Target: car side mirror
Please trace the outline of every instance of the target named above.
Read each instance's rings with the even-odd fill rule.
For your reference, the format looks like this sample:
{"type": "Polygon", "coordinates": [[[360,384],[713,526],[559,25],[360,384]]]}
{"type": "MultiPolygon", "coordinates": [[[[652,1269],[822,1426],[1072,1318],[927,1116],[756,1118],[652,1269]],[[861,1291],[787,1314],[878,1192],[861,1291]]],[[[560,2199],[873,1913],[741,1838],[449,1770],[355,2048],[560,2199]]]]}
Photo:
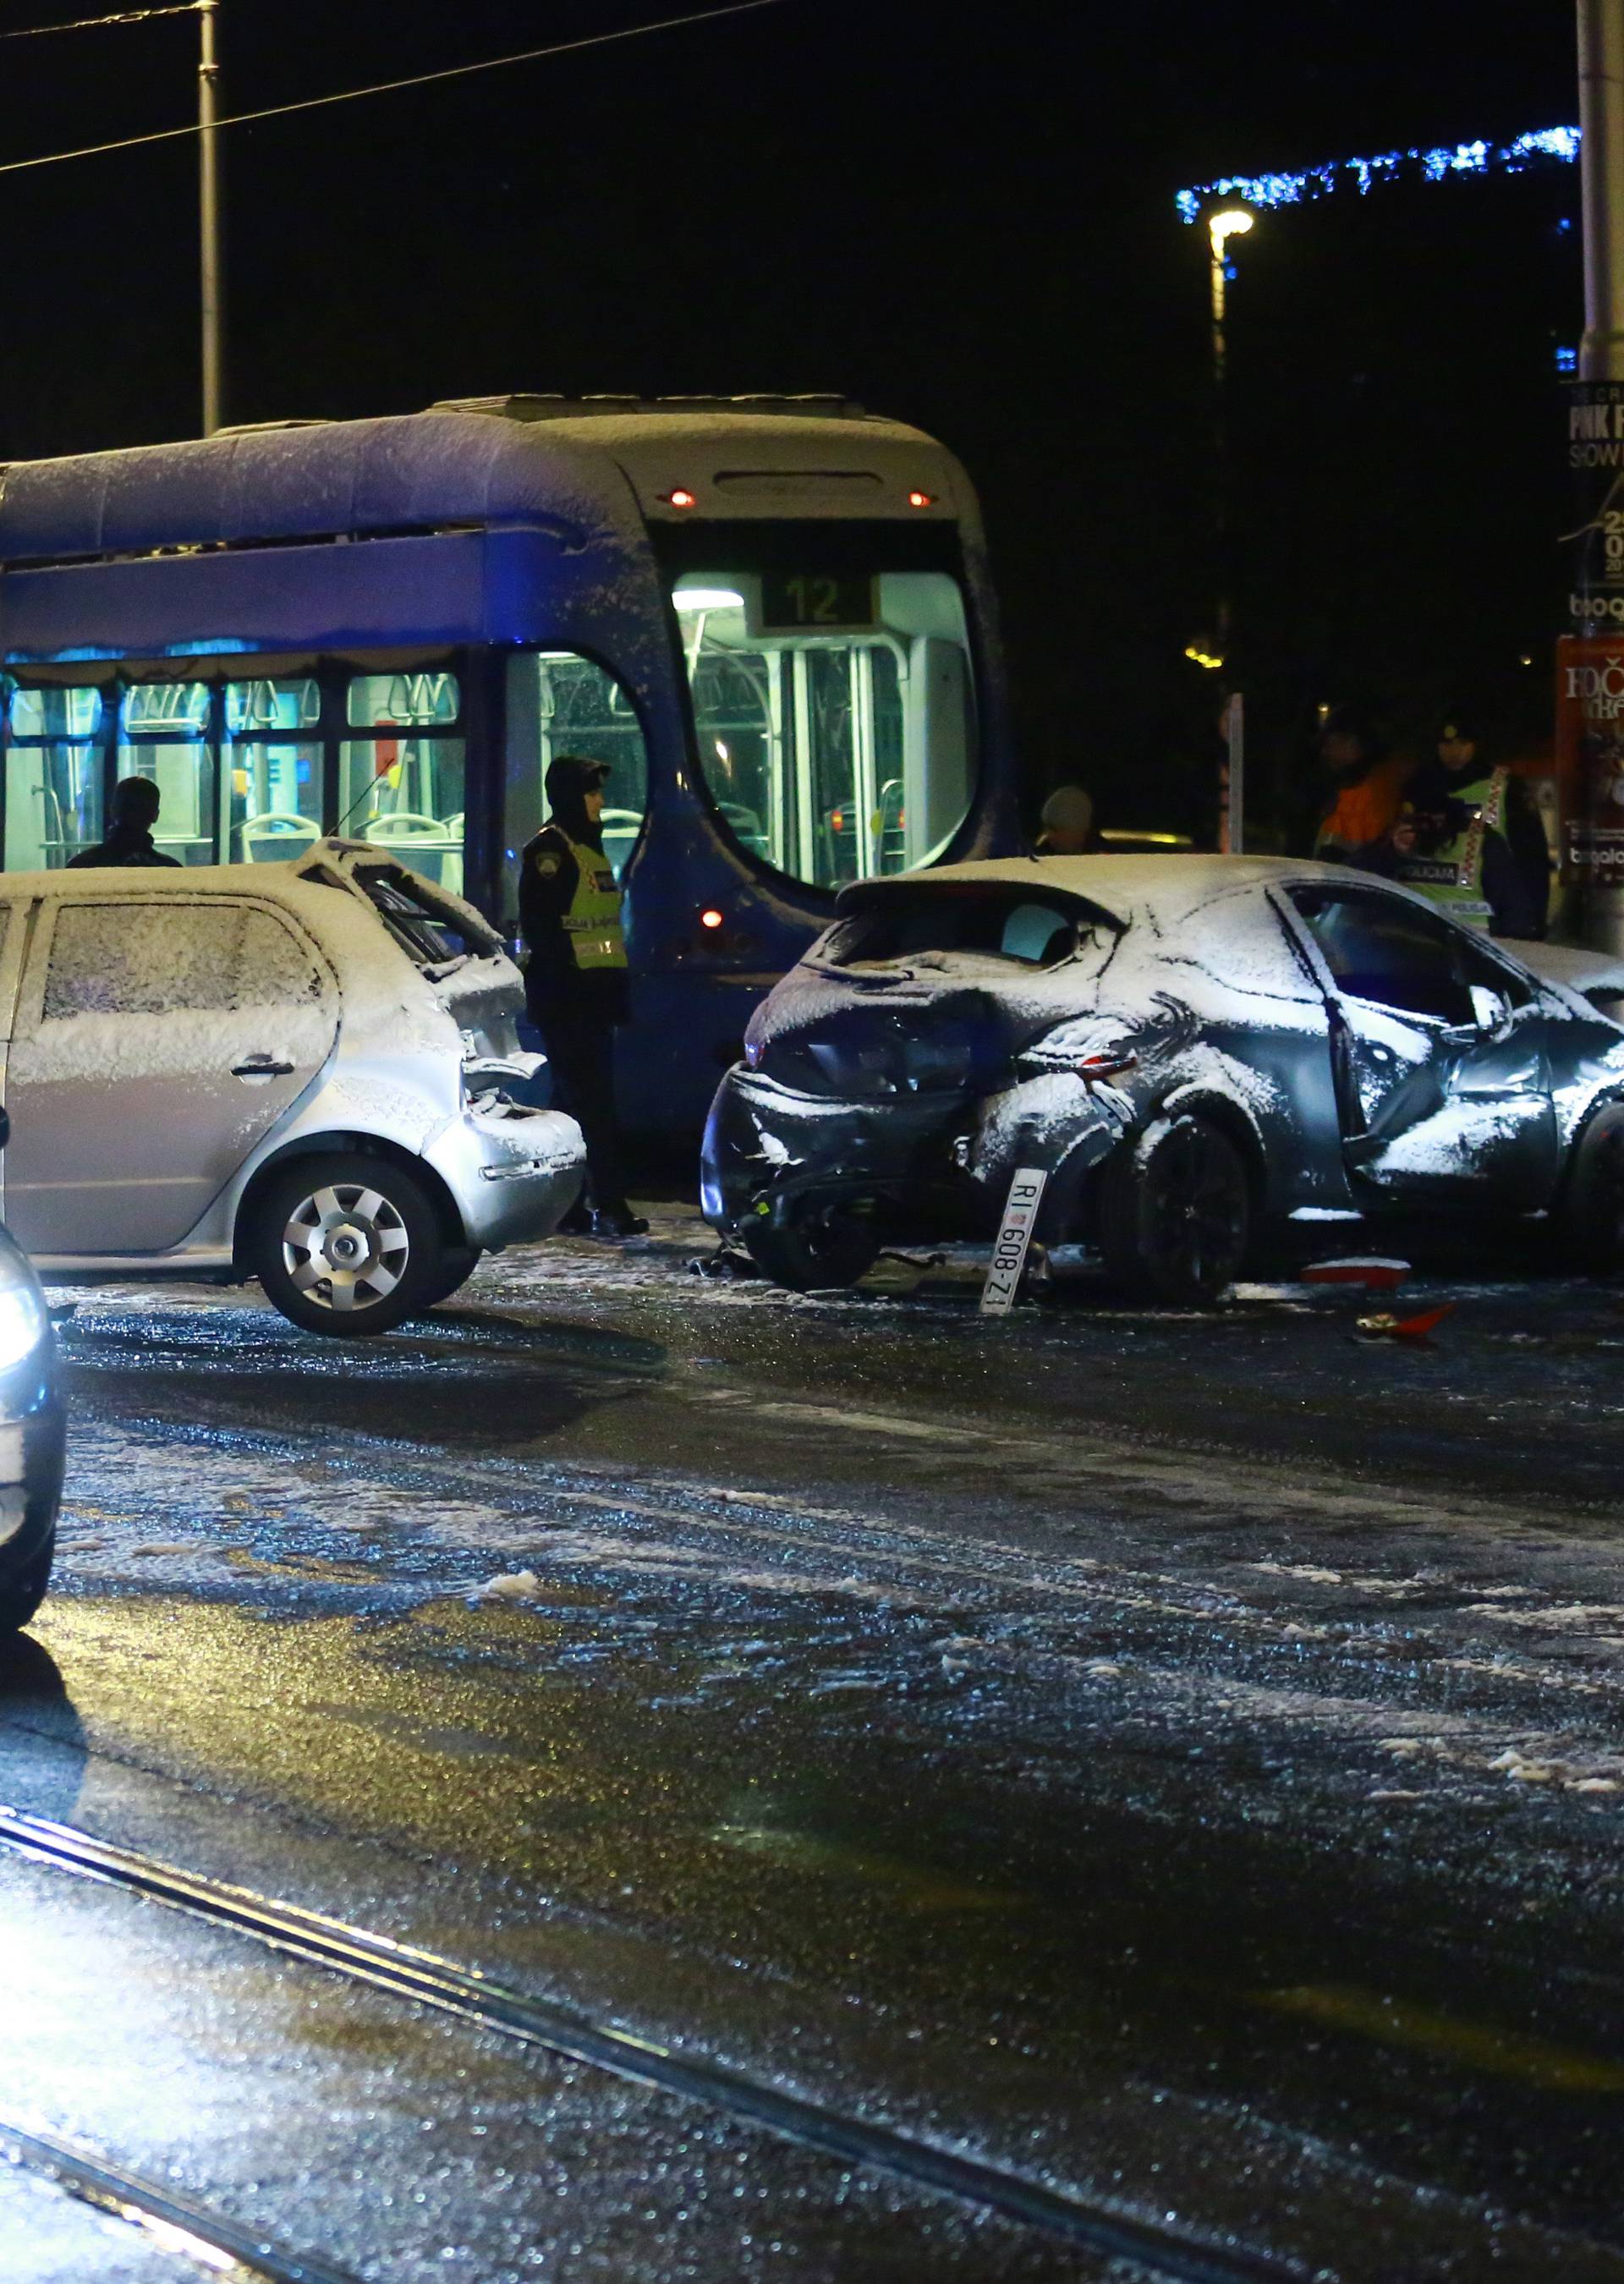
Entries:
{"type": "Polygon", "coordinates": [[[1469,988],[1474,1027],[1481,1033],[1492,1036],[1498,1033],[1509,1023],[1511,1012],[1508,1002],[1500,993],[1489,987],[1475,983],[1469,988]]]}

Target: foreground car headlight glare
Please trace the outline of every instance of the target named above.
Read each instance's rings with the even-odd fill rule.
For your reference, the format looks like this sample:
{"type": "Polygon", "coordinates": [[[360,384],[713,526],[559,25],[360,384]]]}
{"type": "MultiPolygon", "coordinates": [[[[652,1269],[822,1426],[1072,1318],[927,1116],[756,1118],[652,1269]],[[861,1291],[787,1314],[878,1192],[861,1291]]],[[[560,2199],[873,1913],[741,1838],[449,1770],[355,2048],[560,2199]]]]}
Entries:
{"type": "Polygon", "coordinates": [[[48,1331],[48,1318],[39,1295],[30,1283],[0,1282],[0,1373],[23,1364],[39,1348],[48,1331]]]}

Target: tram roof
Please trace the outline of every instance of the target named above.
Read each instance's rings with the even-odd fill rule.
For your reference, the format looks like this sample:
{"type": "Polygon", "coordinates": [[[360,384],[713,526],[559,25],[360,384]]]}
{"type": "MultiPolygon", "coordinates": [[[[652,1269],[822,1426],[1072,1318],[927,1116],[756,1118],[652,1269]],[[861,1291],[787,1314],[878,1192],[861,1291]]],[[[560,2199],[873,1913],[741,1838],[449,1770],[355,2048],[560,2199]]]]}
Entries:
{"type": "MultiPolygon", "coordinates": [[[[18,565],[148,554],[158,550],[496,525],[566,527],[581,537],[637,537],[642,511],[660,515],[659,481],[738,487],[705,502],[710,514],[768,512],[771,487],[846,484],[836,512],[888,512],[891,492],[916,483],[926,453],[944,480],[942,507],[949,512],[952,464],[943,449],[920,432],[829,399],[657,401],[510,398],[467,401],[417,413],[348,421],[289,422],[223,432],[213,438],[8,465],[0,489],[0,563],[18,565]],[[749,443],[753,465],[718,473],[714,456],[749,443]]],[[[828,502],[799,510],[780,496],[770,512],[829,513],[828,502]]]]}

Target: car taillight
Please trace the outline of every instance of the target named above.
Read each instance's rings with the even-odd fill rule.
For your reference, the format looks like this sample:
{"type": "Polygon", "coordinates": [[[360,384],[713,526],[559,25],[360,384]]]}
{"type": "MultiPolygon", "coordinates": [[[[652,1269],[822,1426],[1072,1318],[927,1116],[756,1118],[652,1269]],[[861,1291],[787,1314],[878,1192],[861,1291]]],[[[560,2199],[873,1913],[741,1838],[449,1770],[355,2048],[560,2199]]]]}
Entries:
{"type": "Polygon", "coordinates": [[[1121,1050],[1110,1053],[1097,1053],[1083,1058],[1074,1067],[1077,1075],[1089,1082],[1107,1080],[1136,1068],[1138,1061],[1136,1052],[1131,1050],[1121,1050]]]}

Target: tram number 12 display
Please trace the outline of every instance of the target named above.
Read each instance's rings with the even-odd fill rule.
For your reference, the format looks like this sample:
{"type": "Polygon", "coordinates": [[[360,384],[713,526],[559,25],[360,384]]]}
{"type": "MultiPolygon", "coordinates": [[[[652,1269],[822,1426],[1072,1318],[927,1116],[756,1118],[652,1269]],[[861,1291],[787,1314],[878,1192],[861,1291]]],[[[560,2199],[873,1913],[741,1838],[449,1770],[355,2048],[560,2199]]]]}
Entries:
{"type": "Polygon", "coordinates": [[[870,628],[874,624],[874,583],[871,576],[813,573],[768,573],[761,579],[761,626],[764,630],[807,632],[870,628]]]}

